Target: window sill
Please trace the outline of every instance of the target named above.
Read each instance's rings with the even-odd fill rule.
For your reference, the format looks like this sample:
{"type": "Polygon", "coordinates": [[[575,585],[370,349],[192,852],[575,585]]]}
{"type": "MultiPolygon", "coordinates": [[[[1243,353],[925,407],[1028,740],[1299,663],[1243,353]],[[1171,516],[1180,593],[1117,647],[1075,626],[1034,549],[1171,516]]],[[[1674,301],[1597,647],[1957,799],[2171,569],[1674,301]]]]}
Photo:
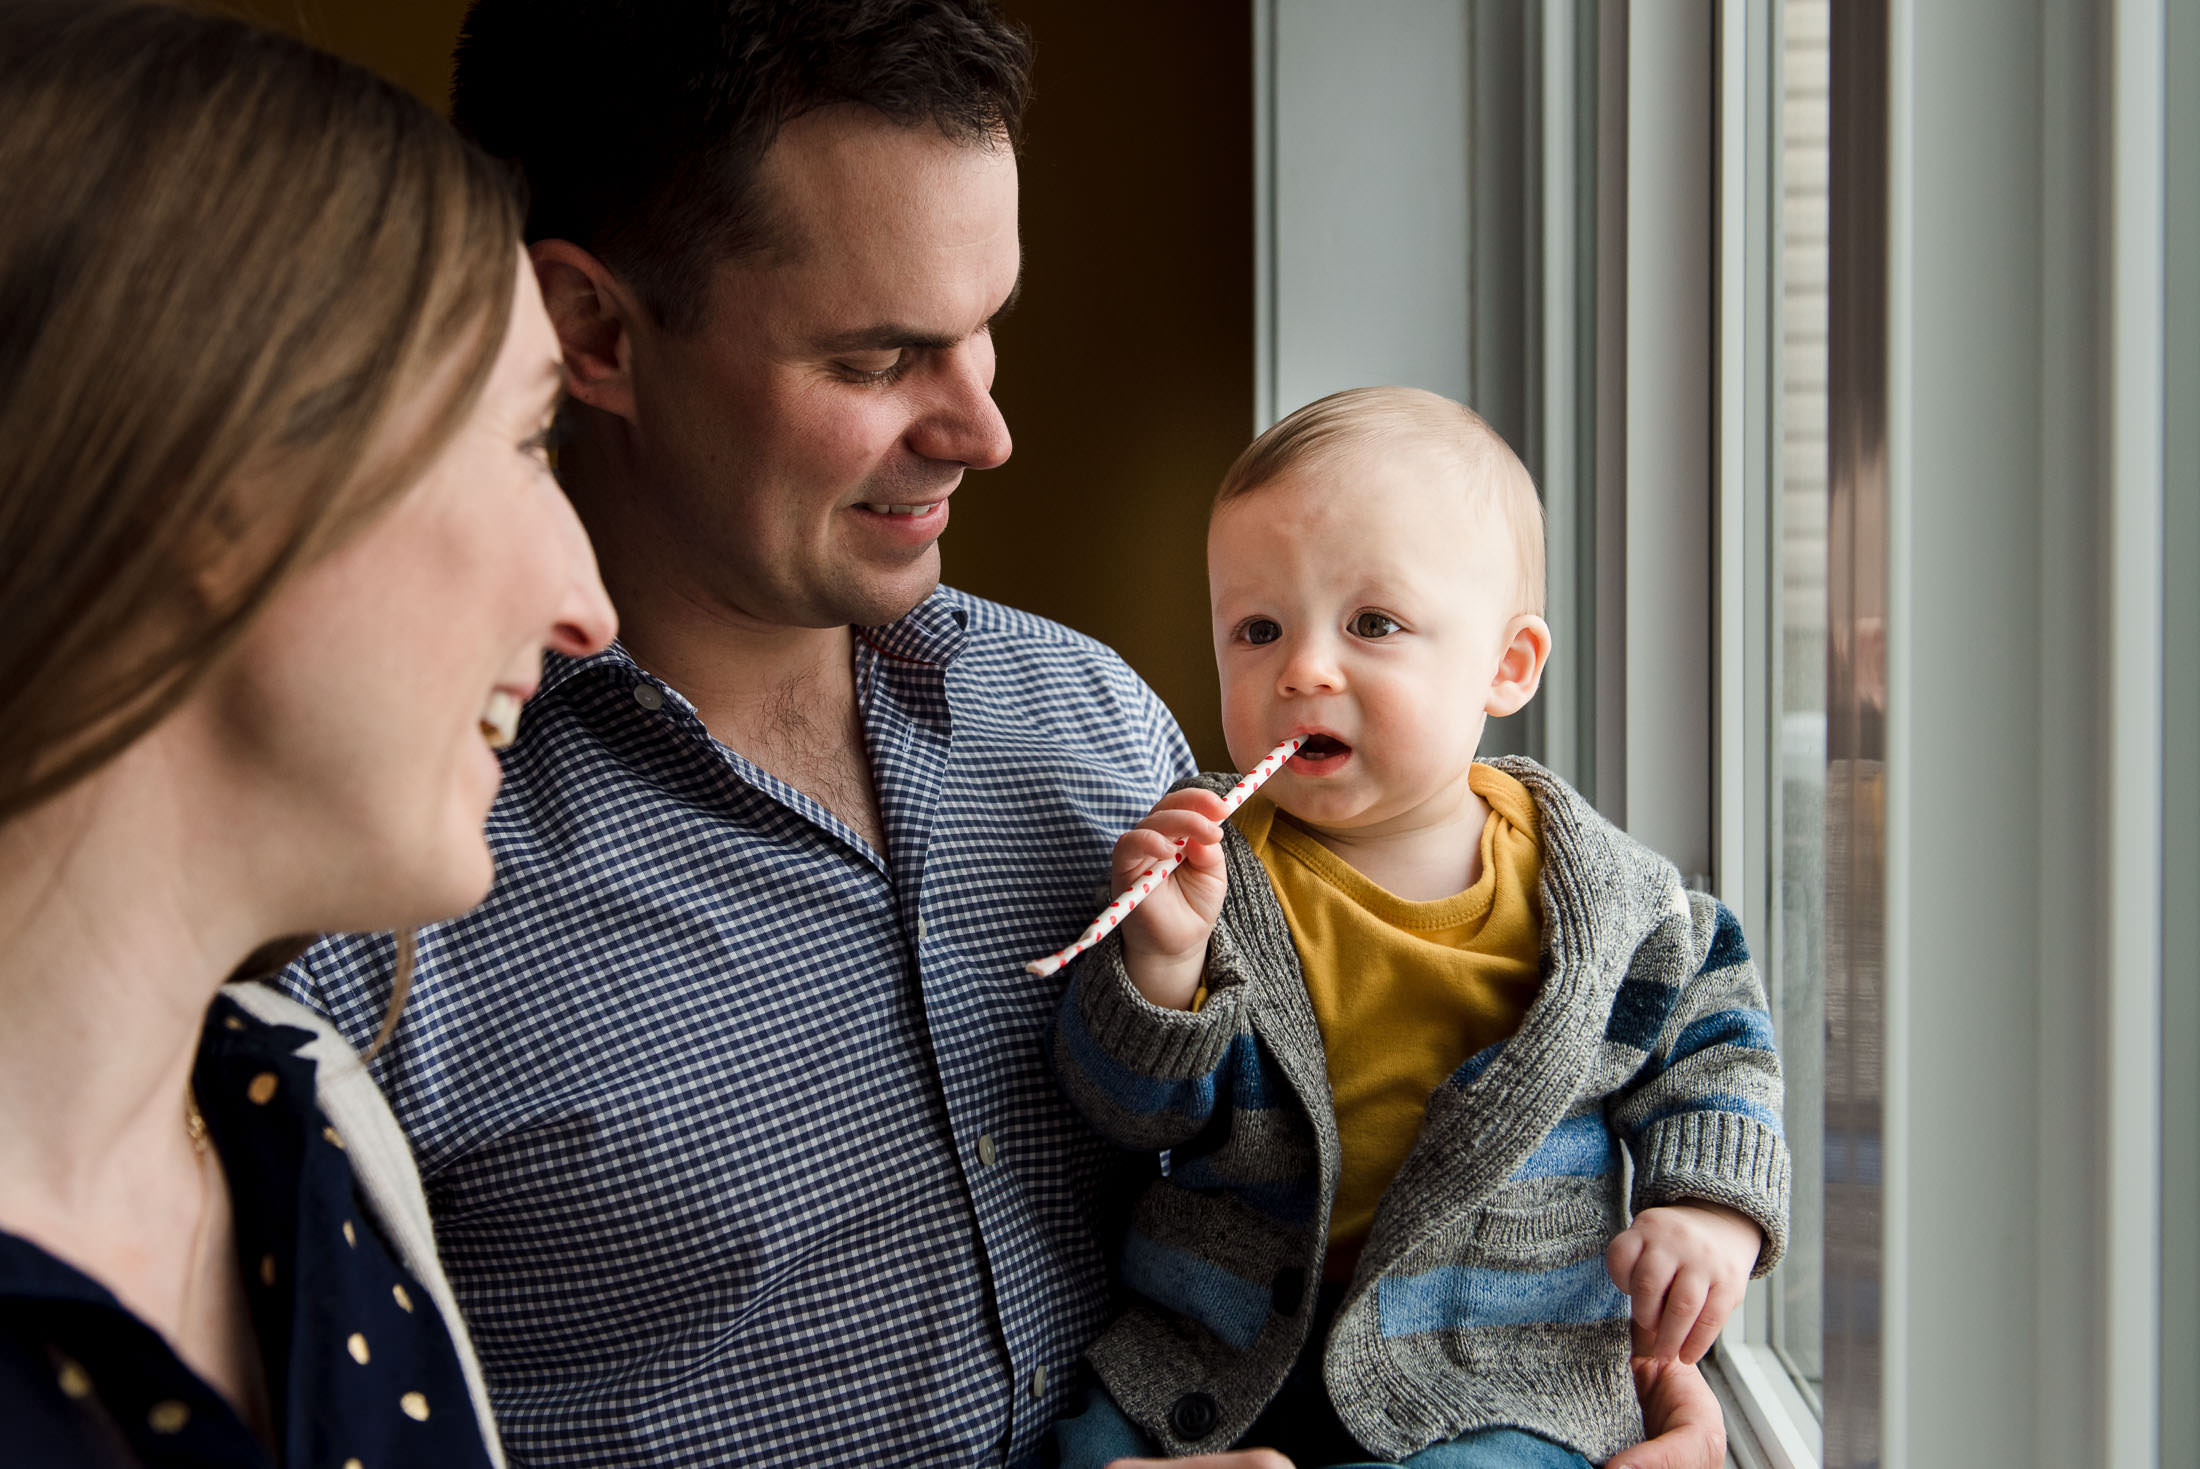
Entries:
{"type": "Polygon", "coordinates": [[[1724,1412],[1729,1443],[1728,1465],[1733,1469],[1821,1469],[1823,1454],[1821,1425],[1770,1349],[1721,1338],[1705,1363],[1706,1377],[1724,1412]]]}

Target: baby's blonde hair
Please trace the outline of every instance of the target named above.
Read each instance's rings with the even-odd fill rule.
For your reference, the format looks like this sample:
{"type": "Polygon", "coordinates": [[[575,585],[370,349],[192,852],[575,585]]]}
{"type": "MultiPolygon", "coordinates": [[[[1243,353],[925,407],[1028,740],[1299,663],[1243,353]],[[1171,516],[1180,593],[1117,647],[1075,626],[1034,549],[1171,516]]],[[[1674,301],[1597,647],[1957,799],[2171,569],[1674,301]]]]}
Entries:
{"type": "Polygon", "coordinates": [[[1300,408],[1258,436],[1226,471],[1213,503],[1216,510],[1278,480],[1295,467],[1322,457],[1352,450],[1376,450],[1404,435],[1451,454],[1460,465],[1467,493],[1495,512],[1513,541],[1519,580],[1519,612],[1543,615],[1546,597],[1544,513],[1531,476],[1506,441],[1471,409],[1433,392],[1407,387],[1379,386],[1342,390],[1300,408]]]}

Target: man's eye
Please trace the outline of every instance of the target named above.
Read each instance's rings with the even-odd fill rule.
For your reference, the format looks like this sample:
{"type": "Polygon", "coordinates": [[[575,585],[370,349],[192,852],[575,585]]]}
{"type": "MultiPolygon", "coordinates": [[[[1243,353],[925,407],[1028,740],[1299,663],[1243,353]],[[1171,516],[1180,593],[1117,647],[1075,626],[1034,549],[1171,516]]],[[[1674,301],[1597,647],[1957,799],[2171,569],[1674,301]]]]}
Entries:
{"type": "Polygon", "coordinates": [[[840,360],[838,369],[851,381],[878,383],[889,382],[899,377],[910,366],[911,354],[904,348],[856,354],[840,360]]]}
{"type": "Polygon", "coordinates": [[[1350,622],[1349,629],[1355,636],[1367,639],[1381,639],[1401,629],[1400,623],[1380,612],[1364,611],[1357,614],[1350,622]]]}
{"type": "Polygon", "coordinates": [[[1280,625],[1271,619],[1255,618],[1244,624],[1240,634],[1247,643],[1254,645],[1263,645],[1274,642],[1280,635],[1280,625]]]}

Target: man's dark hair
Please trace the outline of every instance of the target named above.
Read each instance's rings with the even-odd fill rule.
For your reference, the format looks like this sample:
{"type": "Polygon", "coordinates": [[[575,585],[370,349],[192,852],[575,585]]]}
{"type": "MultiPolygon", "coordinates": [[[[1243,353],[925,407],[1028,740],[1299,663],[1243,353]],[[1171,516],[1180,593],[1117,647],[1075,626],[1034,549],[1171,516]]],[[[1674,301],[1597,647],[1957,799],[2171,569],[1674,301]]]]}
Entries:
{"type": "Polygon", "coordinates": [[[809,111],[845,102],[869,107],[901,125],[932,125],[958,143],[1015,146],[1029,89],[1030,43],[1027,31],[1000,18],[990,0],[474,0],[454,54],[453,116],[460,129],[519,171],[529,196],[526,239],[565,238],[591,251],[633,285],[661,324],[678,332],[698,325],[707,273],[714,264],[772,243],[773,222],[757,185],[758,165],[783,126],[809,111]]]}

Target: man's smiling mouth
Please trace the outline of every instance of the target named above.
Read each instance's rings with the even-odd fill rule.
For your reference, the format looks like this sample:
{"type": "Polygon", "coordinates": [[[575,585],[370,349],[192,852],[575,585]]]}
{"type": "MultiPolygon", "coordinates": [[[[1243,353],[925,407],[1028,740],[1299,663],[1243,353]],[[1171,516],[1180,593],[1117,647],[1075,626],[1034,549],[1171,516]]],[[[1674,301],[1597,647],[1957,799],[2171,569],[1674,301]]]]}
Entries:
{"type": "Polygon", "coordinates": [[[936,501],[922,504],[884,504],[868,502],[859,502],[857,508],[882,515],[916,517],[926,514],[938,508],[945,501],[936,501]]]}

